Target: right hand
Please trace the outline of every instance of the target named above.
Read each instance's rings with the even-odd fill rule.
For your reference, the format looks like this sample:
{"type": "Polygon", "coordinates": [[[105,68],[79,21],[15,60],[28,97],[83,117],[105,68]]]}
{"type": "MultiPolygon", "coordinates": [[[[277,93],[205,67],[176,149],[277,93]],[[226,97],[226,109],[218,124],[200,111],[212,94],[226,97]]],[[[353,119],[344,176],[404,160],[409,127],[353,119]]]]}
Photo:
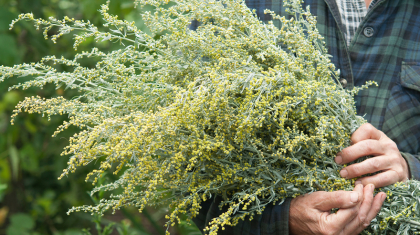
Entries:
{"type": "Polygon", "coordinates": [[[291,200],[289,219],[289,228],[290,234],[296,235],[307,234],[322,234],[341,235],[358,234],[369,225],[371,220],[375,218],[381,207],[387,195],[381,191],[373,198],[374,184],[369,184],[364,187],[361,183],[355,186],[354,191],[339,191],[329,192],[319,191],[297,197],[291,200]],[[336,213],[331,213],[332,208],[340,208],[336,213]]]}

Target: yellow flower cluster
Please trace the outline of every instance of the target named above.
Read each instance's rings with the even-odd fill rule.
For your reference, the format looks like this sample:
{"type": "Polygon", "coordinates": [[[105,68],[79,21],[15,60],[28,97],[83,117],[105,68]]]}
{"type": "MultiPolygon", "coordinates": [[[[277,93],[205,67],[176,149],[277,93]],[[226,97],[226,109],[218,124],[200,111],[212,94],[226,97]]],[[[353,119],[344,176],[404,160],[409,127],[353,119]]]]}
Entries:
{"type": "MultiPolygon", "coordinates": [[[[242,0],[181,0],[170,3],[166,0],[135,0],[139,6],[153,5],[155,11],[142,13],[142,17],[151,31],[151,36],[136,28],[134,23],[121,20],[107,13],[109,7],[105,5],[100,9],[107,31],[101,32],[92,23],[65,17],[62,21],[52,18],[48,20],[34,19],[32,14],[21,15],[11,26],[21,20],[30,20],[47,31],[58,26],[58,33],[52,37],[53,42],[65,34],[76,31],[74,48],[91,36],[98,41],[108,40],[121,43],[121,49],[107,52],[95,48],[88,52],[81,52],[73,59],[46,57],[37,63],[17,65],[13,67],[0,67],[0,80],[16,76],[35,76],[34,80],[12,87],[25,89],[32,86],[42,87],[48,82],[79,91],[81,95],[70,100],[60,97],[48,99],[37,97],[28,98],[17,105],[13,118],[22,111],[49,115],[69,115],[69,120],[59,127],[55,135],[71,125],[80,127],[81,131],[72,137],[63,154],[71,156],[61,178],[81,166],[97,163],[97,168],[86,177],[96,186],[91,193],[118,190],[116,194],[100,201],[98,205],[77,207],[69,211],[87,211],[101,214],[108,210],[116,210],[123,206],[135,206],[141,211],[145,206],[169,203],[173,209],[167,217],[169,226],[179,220],[178,214],[187,214],[192,218],[198,214],[201,203],[219,194],[223,199],[219,208],[224,212],[212,221],[205,230],[208,234],[217,234],[217,230],[237,224],[239,220],[252,219],[263,211],[268,204],[282,203],[284,199],[319,190],[351,190],[354,182],[340,178],[338,173],[341,168],[333,160],[336,153],[348,146],[351,133],[365,121],[355,113],[353,94],[364,87],[347,91],[334,81],[338,74],[329,59],[316,26],[316,19],[307,11],[302,10],[299,0],[289,0],[284,3],[290,7],[290,17],[278,16],[269,10],[265,13],[273,15],[273,22],[264,25],[242,0]],[[98,181],[106,171],[111,171],[119,177],[115,182],[98,186],[98,181]],[[94,68],[84,67],[79,60],[91,58],[97,63],[94,68]],[[190,30],[188,26],[194,18],[201,23],[197,30],[190,30]],[[56,71],[55,64],[62,64],[70,69],[66,72],[56,71]]],[[[390,193],[384,208],[366,233],[420,229],[417,203],[408,204],[407,193],[412,193],[414,200],[420,197],[415,181],[386,188],[390,193]]]]}

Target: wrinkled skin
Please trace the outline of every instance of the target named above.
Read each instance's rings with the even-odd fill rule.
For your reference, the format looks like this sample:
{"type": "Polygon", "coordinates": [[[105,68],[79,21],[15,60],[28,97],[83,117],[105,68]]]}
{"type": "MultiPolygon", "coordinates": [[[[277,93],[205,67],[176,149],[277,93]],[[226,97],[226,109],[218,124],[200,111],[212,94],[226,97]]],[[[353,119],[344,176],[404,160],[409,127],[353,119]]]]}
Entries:
{"type": "Polygon", "coordinates": [[[320,191],[300,196],[292,200],[290,208],[289,226],[290,234],[298,235],[305,234],[345,235],[358,234],[368,226],[370,222],[378,213],[387,195],[382,192],[374,196],[374,185],[370,184],[364,187],[361,183],[355,187],[354,191],[342,191],[326,192],[320,191]],[[340,208],[336,213],[331,213],[332,208],[340,208]]]}

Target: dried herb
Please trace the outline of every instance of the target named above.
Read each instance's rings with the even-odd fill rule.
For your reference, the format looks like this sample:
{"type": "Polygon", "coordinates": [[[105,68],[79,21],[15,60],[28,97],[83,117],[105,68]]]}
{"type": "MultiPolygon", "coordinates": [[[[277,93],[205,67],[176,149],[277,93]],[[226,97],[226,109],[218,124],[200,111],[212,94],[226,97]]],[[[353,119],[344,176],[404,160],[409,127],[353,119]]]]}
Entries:
{"type": "MultiPolygon", "coordinates": [[[[153,0],[136,0],[139,7],[154,6],[154,12],[146,11],[141,15],[152,33],[147,34],[139,30],[134,23],[121,20],[107,13],[109,7],[105,4],[100,11],[108,30],[103,32],[89,22],[71,19],[35,19],[31,13],[22,15],[10,25],[22,20],[32,20],[37,28],[43,28],[45,37],[54,26],[59,32],[51,37],[54,42],[64,34],[76,32],[74,48],[89,38],[120,43],[122,49],[104,52],[96,48],[89,52],[79,52],[74,59],[58,58],[54,56],[45,57],[40,62],[0,68],[1,80],[18,76],[34,76],[33,80],[11,88],[43,87],[47,83],[80,91],[81,95],[72,99],[29,97],[17,105],[13,118],[21,112],[38,113],[45,115],[68,115],[69,120],[57,129],[56,135],[71,125],[80,127],[80,132],[73,136],[63,153],[71,157],[61,177],[75,171],[77,167],[93,164],[98,167],[86,176],[96,186],[91,192],[121,190],[119,194],[115,194],[96,205],[75,207],[68,212],[85,211],[100,214],[126,206],[135,206],[141,211],[145,205],[171,204],[173,210],[168,216],[168,227],[179,219],[178,215],[186,213],[193,217],[197,215],[201,202],[208,200],[217,194],[224,196],[221,205],[226,212],[211,222],[205,230],[214,235],[219,229],[236,224],[241,219],[250,219],[262,212],[268,203],[280,203],[286,198],[321,190],[352,190],[354,181],[341,178],[338,173],[342,166],[336,165],[333,159],[336,153],[348,146],[351,133],[364,123],[363,118],[356,115],[353,97],[361,88],[346,90],[334,81],[340,75],[330,61],[322,38],[317,30],[315,17],[301,7],[301,1],[286,0],[291,17],[278,16],[267,10],[275,22],[263,23],[241,0],[181,0],[175,1],[153,0]],[[112,171],[120,177],[115,182],[104,185],[96,185],[97,180],[106,171],[112,171]],[[80,61],[87,58],[97,62],[95,68],[84,67],[80,61]],[[200,26],[195,30],[189,30],[191,20],[198,20],[200,26]],[[55,64],[66,65],[70,72],[61,72],[56,69],[55,64]]],[[[380,213],[364,233],[397,234],[412,234],[420,228],[419,212],[417,202],[420,198],[418,181],[409,181],[383,188],[388,197],[380,213]]]]}

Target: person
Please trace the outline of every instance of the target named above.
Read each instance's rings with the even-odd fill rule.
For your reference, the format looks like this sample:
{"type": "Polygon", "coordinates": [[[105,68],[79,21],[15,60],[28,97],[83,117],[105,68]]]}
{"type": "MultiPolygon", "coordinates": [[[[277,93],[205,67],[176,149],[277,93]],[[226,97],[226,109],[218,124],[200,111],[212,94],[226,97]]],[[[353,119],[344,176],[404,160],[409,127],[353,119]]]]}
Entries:
{"type": "MultiPolygon", "coordinates": [[[[361,178],[357,181],[353,192],[338,191],[334,192],[316,192],[298,197],[293,199],[289,198],[279,205],[268,206],[262,214],[250,221],[241,221],[238,225],[220,230],[218,234],[240,235],[249,234],[271,235],[280,234],[357,234],[366,228],[379,211],[386,195],[380,192],[374,197],[373,189],[409,179],[420,179],[420,51],[420,0],[304,0],[303,7],[310,6],[311,13],[317,16],[318,30],[324,37],[332,61],[340,71],[340,83],[347,89],[362,85],[370,80],[378,83],[377,87],[373,86],[360,92],[355,96],[356,106],[359,115],[363,115],[368,122],[355,131],[351,137],[352,145],[336,155],[335,161],[339,164],[346,164],[364,156],[372,155],[373,157],[356,164],[349,165],[341,170],[340,175],[348,179],[371,173],[378,173],[371,176],[361,178]],[[338,213],[330,213],[332,208],[339,208],[338,213]]],[[[255,10],[261,21],[270,21],[272,16],[263,14],[265,9],[270,9],[280,15],[287,15],[281,0],[245,0],[248,7],[255,10]]],[[[221,212],[217,206],[221,200],[218,196],[201,204],[200,214],[193,221],[202,230],[211,219],[217,217],[221,212]]]]}

